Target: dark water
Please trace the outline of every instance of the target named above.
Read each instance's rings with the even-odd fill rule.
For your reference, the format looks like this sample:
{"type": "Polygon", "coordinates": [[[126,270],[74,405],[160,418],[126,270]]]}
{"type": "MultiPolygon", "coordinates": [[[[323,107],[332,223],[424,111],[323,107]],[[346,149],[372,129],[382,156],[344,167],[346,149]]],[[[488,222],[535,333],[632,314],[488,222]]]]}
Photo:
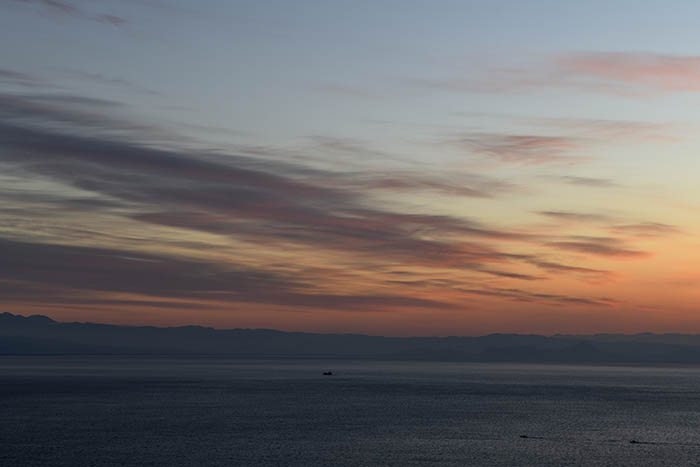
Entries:
{"type": "Polygon", "coordinates": [[[154,466],[359,465],[591,466],[700,465],[700,368],[659,368],[462,364],[312,360],[266,360],[248,361],[220,359],[65,357],[0,358],[0,466],[154,466]],[[332,368],[334,376],[321,376],[321,372],[332,368]]]}

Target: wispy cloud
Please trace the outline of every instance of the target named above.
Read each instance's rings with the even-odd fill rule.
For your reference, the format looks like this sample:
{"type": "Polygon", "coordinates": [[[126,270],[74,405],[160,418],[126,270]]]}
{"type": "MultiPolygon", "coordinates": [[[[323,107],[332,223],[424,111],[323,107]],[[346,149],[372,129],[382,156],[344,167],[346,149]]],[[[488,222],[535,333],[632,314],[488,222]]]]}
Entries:
{"type": "Polygon", "coordinates": [[[600,223],[609,222],[612,220],[609,216],[602,214],[584,213],[565,211],[540,211],[539,214],[559,221],[589,223],[600,223]]]}
{"type": "MultiPolygon", "coordinates": [[[[380,254],[387,258],[419,264],[486,264],[512,258],[494,248],[464,242],[464,238],[532,241],[529,234],[491,229],[478,223],[448,216],[407,214],[363,207],[363,193],[346,189],[326,187],[284,175],[294,173],[289,164],[258,160],[234,155],[216,156],[153,148],[101,138],[89,138],[27,126],[0,123],[0,138],[6,149],[1,158],[25,170],[75,187],[141,206],[128,217],[138,221],[245,238],[249,241],[280,241],[375,256],[380,254]]],[[[33,116],[34,108],[28,115],[21,105],[16,111],[23,116],[33,116]]]]}
{"type": "Polygon", "coordinates": [[[21,3],[29,5],[35,5],[40,8],[40,11],[44,11],[56,15],[85,19],[115,26],[120,26],[127,23],[126,19],[113,14],[103,14],[93,15],[80,8],[73,3],[64,1],[54,0],[15,0],[16,3],[21,3]]]}
{"type": "Polygon", "coordinates": [[[79,12],[78,8],[68,3],[56,0],[20,0],[26,3],[36,3],[44,6],[50,9],[61,13],[73,15],[79,12]]]}
{"type": "Polygon", "coordinates": [[[12,70],[6,69],[0,69],[0,83],[7,85],[19,86],[23,87],[27,87],[31,88],[40,85],[40,82],[35,79],[31,76],[27,74],[12,70]]]}
{"type": "Polygon", "coordinates": [[[552,272],[561,273],[561,272],[568,273],[579,273],[598,276],[611,276],[611,271],[575,266],[567,265],[538,259],[534,259],[529,262],[542,269],[552,272]]]}
{"type": "Polygon", "coordinates": [[[640,258],[650,256],[648,252],[631,249],[626,246],[621,240],[613,238],[585,237],[576,241],[560,241],[547,243],[547,245],[554,248],[587,254],[606,257],[623,259],[628,258],[640,258]]]}
{"type": "MultiPolygon", "coordinates": [[[[422,276],[431,276],[432,287],[456,287],[438,280],[443,276],[476,278],[481,284],[507,284],[515,280],[541,284],[566,274],[588,283],[608,276],[608,271],[550,261],[552,248],[565,263],[567,251],[616,258],[643,257],[646,253],[629,248],[623,241],[609,238],[558,236],[492,225],[465,217],[428,212],[410,212],[388,202],[376,203],[373,196],[379,189],[402,194],[429,190],[473,200],[488,200],[511,193],[514,186],[485,176],[437,174],[421,171],[344,173],[305,166],[276,158],[195,150],[157,142],[158,128],[149,129],[115,116],[121,105],[108,100],[68,95],[24,95],[0,95],[0,163],[6,174],[41,185],[50,183],[55,191],[20,190],[17,184],[0,186],[0,199],[7,202],[0,214],[13,221],[3,227],[3,246],[13,251],[0,271],[0,280],[44,286],[60,301],[88,291],[106,304],[121,299],[113,294],[132,294],[131,300],[154,303],[172,300],[218,306],[224,302],[352,311],[406,309],[459,309],[457,302],[418,291],[398,293],[385,285],[390,270],[421,271],[422,276]],[[67,245],[55,227],[40,234],[30,230],[40,216],[50,213],[76,219],[97,212],[114,220],[115,237],[155,229],[170,232],[182,242],[208,235],[217,239],[216,246],[200,244],[196,256],[175,242],[162,240],[152,253],[144,253],[147,241],[116,241],[104,232],[101,245],[94,244],[95,235],[73,235],[67,245]],[[538,253],[524,253],[513,245],[531,245],[538,253]],[[30,204],[32,217],[22,212],[30,204]]],[[[596,215],[546,210],[543,215],[555,219],[598,222],[596,215]]],[[[558,303],[601,305],[603,301],[552,295],[538,298],[558,303]]],[[[355,151],[359,148],[341,144],[338,150],[355,151]]],[[[520,294],[520,300],[537,298],[520,294]]]]}
{"type": "Polygon", "coordinates": [[[384,98],[382,94],[362,87],[352,86],[344,84],[332,83],[328,83],[317,86],[317,89],[322,92],[347,97],[371,100],[380,100],[384,98]]]}
{"type": "Polygon", "coordinates": [[[482,289],[460,289],[463,293],[501,298],[505,298],[519,302],[536,303],[549,302],[560,307],[562,304],[571,305],[579,305],[599,307],[609,307],[620,303],[613,299],[605,297],[595,297],[589,298],[554,294],[531,292],[520,289],[508,288],[484,288],[482,289]]]}
{"type": "Polygon", "coordinates": [[[496,67],[486,71],[483,75],[442,79],[423,79],[413,80],[412,84],[439,89],[464,92],[488,92],[497,93],[563,89],[613,95],[621,97],[646,97],[666,93],[683,93],[700,91],[700,56],[677,55],[643,52],[594,52],[574,52],[514,66],[496,67]]]}
{"type": "Polygon", "coordinates": [[[102,23],[109,24],[115,26],[120,26],[127,23],[127,20],[119,16],[114,15],[110,14],[100,14],[95,17],[95,20],[102,23]]]}
{"type": "Polygon", "coordinates": [[[572,137],[593,141],[612,142],[617,143],[621,142],[678,141],[682,139],[676,134],[681,128],[676,124],[642,121],[599,119],[571,118],[531,118],[526,120],[536,125],[554,129],[560,129],[571,133],[572,137]]]}
{"type": "Polygon", "coordinates": [[[485,269],[484,272],[495,276],[521,280],[532,281],[541,280],[546,279],[546,277],[527,274],[504,271],[502,271],[485,269]]]}
{"type": "MultiPolygon", "coordinates": [[[[523,127],[523,131],[495,132],[480,132],[472,131],[444,137],[441,143],[456,146],[473,154],[504,163],[573,165],[594,160],[588,153],[613,145],[637,145],[652,142],[676,142],[682,140],[677,134],[679,130],[677,125],[635,121],[593,119],[521,117],[506,117],[497,115],[493,117],[507,121],[512,125],[523,127]]],[[[604,179],[575,176],[557,176],[562,181],[572,184],[592,186],[614,186],[615,182],[604,179]]]]}
{"type": "Polygon", "coordinates": [[[588,159],[577,154],[583,149],[582,145],[574,139],[561,136],[550,136],[519,134],[478,133],[469,133],[453,140],[452,143],[473,153],[503,162],[529,164],[560,163],[572,164],[581,162],[588,159]]]}
{"type": "Polygon", "coordinates": [[[621,85],[628,85],[631,92],[695,92],[700,91],[700,57],[638,52],[588,52],[559,57],[555,62],[560,70],[581,76],[586,76],[594,80],[621,85]]]}
{"type": "Polygon", "coordinates": [[[561,181],[568,184],[582,186],[602,188],[607,188],[619,186],[617,185],[619,184],[611,179],[605,178],[587,177],[568,175],[564,175],[562,176],[550,177],[561,181]]]}
{"type": "Polygon", "coordinates": [[[81,79],[102,85],[113,87],[123,88],[127,90],[149,95],[157,96],[161,95],[159,92],[122,78],[112,77],[99,73],[76,71],[70,71],[69,73],[74,76],[81,79]]]}
{"type": "Polygon", "coordinates": [[[95,136],[110,137],[114,138],[127,135],[131,138],[141,141],[160,142],[170,141],[180,143],[187,142],[185,137],[155,125],[137,123],[127,118],[120,118],[120,111],[124,106],[119,102],[101,98],[78,96],[70,94],[4,93],[0,93],[0,119],[22,127],[53,126],[69,132],[76,130],[83,131],[89,129],[95,136]]]}
{"type": "MultiPolygon", "coordinates": [[[[0,269],[0,290],[6,288],[12,292],[8,299],[22,299],[30,303],[40,303],[48,298],[51,303],[81,304],[85,302],[85,290],[96,295],[88,302],[98,305],[114,304],[114,299],[100,297],[110,293],[124,293],[144,296],[204,300],[205,304],[194,302],[180,302],[180,306],[196,310],[206,306],[206,302],[252,303],[353,311],[380,311],[395,308],[412,307],[440,309],[455,306],[435,300],[393,295],[352,295],[315,293],[307,286],[279,273],[213,263],[198,262],[175,257],[98,248],[22,242],[0,239],[0,246],[4,259],[0,269]]],[[[150,300],[140,303],[147,306],[159,306],[158,301],[150,300]]],[[[177,306],[178,302],[160,302],[165,307],[177,306]]],[[[134,300],[121,300],[122,304],[134,304],[134,300]]]]}
{"type": "Polygon", "coordinates": [[[472,174],[447,175],[443,174],[437,175],[424,174],[408,171],[395,170],[395,171],[383,173],[347,172],[327,178],[334,186],[340,186],[355,190],[369,190],[406,192],[429,191],[458,197],[493,198],[522,191],[517,185],[494,178],[472,174]]]}
{"type": "Polygon", "coordinates": [[[677,234],[681,232],[677,227],[670,225],[661,223],[649,222],[636,224],[618,225],[611,227],[612,231],[619,234],[624,234],[641,237],[657,237],[677,234]]]}

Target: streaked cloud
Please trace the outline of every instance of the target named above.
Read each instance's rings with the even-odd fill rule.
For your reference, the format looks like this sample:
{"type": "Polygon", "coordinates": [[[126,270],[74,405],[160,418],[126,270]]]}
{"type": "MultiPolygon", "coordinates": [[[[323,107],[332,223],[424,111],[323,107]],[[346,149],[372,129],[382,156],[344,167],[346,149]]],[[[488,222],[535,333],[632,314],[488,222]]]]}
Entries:
{"type": "Polygon", "coordinates": [[[127,23],[127,20],[119,16],[114,15],[110,14],[100,14],[95,17],[95,20],[102,23],[109,24],[115,26],[120,26],[127,23]]]}
{"type": "Polygon", "coordinates": [[[679,55],[645,52],[626,52],[592,51],[567,53],[545,59],[527,62],[511,66],[493,67],[480,75],[472,73],[468,76],[444,79],[415,79],[410,82],[414,85],[457,92],[516,93],[557,89],[611,95],[622,97],[647,97],[667,93],[692,93],[700,91],[700,56],[679,55]]]}
{"type": "Polygon", "coordinates": [[[482,289],[460,289],[463,293],[500,298],[506,298],[517,302],[536,303],[546,303],[557,306],[568,305],[584,306],[605,307],[610,307],[620,303],[613,299],[605,297],[595,297],[589,298],[563,295],[532,292],[520,289],[512,288],[486,288],[482,289]]]}
{"type": "Polygon", "coordinates": [[[577,176],[569,175],[561,175],[563,176],[548,177],[560,180],[565,183],[573,185],[586,186],[590,187],[607,188],[614,187],[618,185],[616,182],[611,179],[604,178],[588,177],[577,176]]]}
{"type": "Polygon", "coordinates": [[[682,232],[676,227],[671,225],[661,223],[647,222],[646,223],[618,225],[612,227],[611,230],[616,233],[620,234],[624,234],[641,237],[657,237],[675,234],[682,232]]]}
{"type": "Polygon", "coordinates": [[[577,273],[602,277],[609,277],[613,274],[611,271],[589,268],[578,266],[572,266],[539,259],[532,259],[530,263],[544,270],[556,273],[577,273]]]}
{"type": "Polygon", "coordinates": [[[611,222],[611,218],[607,215],[590,213],[582,213],[566,211],[541,211],[537,214],[561,221],[572,222],[595,223],[611,222]]]}
{"type": "MultiPolygon", "coordinates": [[[[495,291],[494,286],[520,283],[545,284],[566,275],[585,284],[596,284],[614,275],[609,270],[566,264],[567,252],[619,259],[646,256],[615,237],[580,237],[538,232],[516,226],[497,226],[462,215],[409,211],[399,203],[376,203],[375,194],[387,192],[403,196],[432,192],[472,201],[485,202],[519,194],[519,186],[485,174],[403,169],[354,171],[306,166],[303,158],[287,161],[284,153],[263,148],[250,154],[204,150],[169,139],[157,126],[137,124],[122,114],[126,106],[110,100],[64,93],[0,94],[0,165],[21,182],[0,188],[0,199],[13,202],[13,211],[0,211],[10,222],[2,227],[5,249],[13,251],[0,273],[0,281],[36,292],[14,295],[15,300],[36,304],[69,304],[111,307],[119,304],[157,308],[172,301],[181,309],[221,309],[228,303],[243,303],[300,310],[387,311],[406,309],[461,310],[468,304],[456,294],[463,280],[474,284],[470,290],[495,291]],[[97,213],[112,220],[115,236],[100,232],[103,244],[95,244],[97,229],[80,234],[78,225],[31,232],[29,227],[46,214],[62,214],[78,222],[97,213]],[[171,236],[156,243],[125,241],[129,232],[164,228],[171,236]],[[413,271],[401,284],[411,283],[416,289],[408,292],[390,287],[394,269],[413,271]],[[38,184],[34,191],[20,189],[22,179],[38,184]],[[219,239],[213,245],[199,239],[200,234],[219,239]],[[245,249],[245,257],[238,253],[226,244],[245,249]],[[145,253],[148,244],[155,250],[145,253]]],[[[564,138],[504,138],[482,134],[478,144],[482,152],[528,162],[566,158],[578,146],[564,138]]],[[[501,299],[590,306],[609,306],[606,300],[551,293],[532,294],[501,290],[501,299]]],[[[327,151],[371,154],[371,145],[352,140],[319,136],[313,140],[327,151]]],[[[604,223],[610,219],[597,214],[549,210],[539,214],[564,222],[604,223]]],[[[629,225],[618,234],[635,235],[629,225]]]]}
{"type": "Polygon", "coordinates": [[[346,97],[373,100],[382,100],[385,96],[377,92],[361,87],[335,83],[327,83],[317,86],[317,89],[322,92],[336,95],[346,97]]]}
{"type": "MultiPolygon", "coordinates": [[[[32,173],[73,187],[125,202],[132,206],[126,217],[134,221],[193,230],[245,239],[250,242],[266,241],[341,251],[371,258],[379,258],[419,265],[462,267],[479,272],[482,266],[494,262],[517,261],[518,257],[488,245],[478,244],[479,240],[535,241],[529,233],[490,228],[477,222],[443,215],[411,214],[365,207],[365,192],[345,186],[330,187],[303,179],[304,170],[295,170],[291,164],[228,154],[216,155],[149,147],[102,137],[86,137],[45,128],[47,117],[76,125],[89,118],[81,112],[72,113],[65,109],[27,106],[22,102],[5,110],[21,118],[24,125],[0,123],[0,138],[4,148],[0,160],[11,164],[21,172],[32,173]]],[[[526,279],[524,274],[495,272],[484,269],[484,273],[526,279]]],[[[91,124],[123,126],[108,119],[90,119],[91,124]]],[[[408,185],[420,186],[422,175],[413,183],[407,175],[408,185]]],[[[68,197],[62,202],[74,207],[74,201],[68,197]]],[[[313,178],[318,178],[319,171],[311,171],[313,178]]]]}
{"type": "Polygon", "coordinates": [[[45,11],[52,14],[90,20],[115,26],[120,26],[128,22],[127,20],[119,16],[112,14],[103,14],[93,15],[87,12],[83,9],[70,2],[55,0],[15,0],[16,3],[21,3],[29,5],[36,5],[41,11],[45,11]]]}
{"type": "Polygon", "coordinates": [[[395,170],[387,173],[377,172],[372,173],[360,172],[347,172],[326,178],[335,186],[340,186],[355,190],[368,190],[408,192],[423,191],[435,192],[458,197],[493,198],[522,191],[521,187],[511,183],[491,177],[462,173],[453,175],[447,174],[422,174],[405,170],[395,170]]]}
{"type": "Polygon", "coordinates": [[[585,238],[577,241],[564,241],[550,242],[546,245],[559,249],[598,256],[623,259],[628,258],[641,258],[649,256],[650,252],[641,251],[629,248],[621,240],[612,238],[585,238]]]}
{"type": "Polygon", "coordinates": [[[0,69],[0,83],[6,85],[26,87],[35,87],[40,85],[40,82],[35,79],[27,74],[12,70],[6,69],[0,69]]]}
{"type": "Polygon", "coordinates": [[[499,161],[508,163],[537,164],[553,163],[576,164],[588,159],[579,153],[583,148],[581,144],[572,138],[560,136],[551,136],[516,134],[479,133],[469,133],[453,140],[452,144],[459,146],[472,153],[499,161]]]}
{"type": "Polygon", "coordinates": [[[617,85],[622,89],[622,85],[630,86],[630,92],[695,92],[700,91],[700,56],[686,56],[641,52],[590,52],[573,54],[567,56],[559,57],[555,62],[562,71],[617,85]]]}
{"type": "Polygon", "coordinates": [[[135,83],[126,79],[110,76],[100,73],[80,71],[69,71],[68,74],[83,80],[111,87],[121,88],[125,90],[153,96],[160,96],[161,94],[157,91],[135,83]]]}
{"type": "MultiPolygon", "coordinates": [[[[0,290],[6,287],[13,292],[6,298],[15,300],[22,299],[29,303],[40,303],[48,298],[50,303],[83,304],[85,291],[105,293],[126,293],[158,297],[197,299],[215,303],[220,302],[255,303],[355,311],[379,311],[394,307],[452,308],[452,305],[433,300],[393,295],[349,295],[314,293],[305,285],[269,271],[247,270],[228,265],[197,262],[171,257],[106,249],[0,240],[0,248],[5,259],[0,267],[0,290]]],[[[165,307],[181,305],[196,310],[203,306],[197,302],[186,303],[169,301],[160,303],[165,307]]],[[[87,303],[115,305],[114,299],[99,299],[98,295],[87,303]]],[[[140,305],[159,306],[158,301],[148,300],[140,305]]],[[[133,300],[123,300],[121,304],[135,304],[133,300]]]]}

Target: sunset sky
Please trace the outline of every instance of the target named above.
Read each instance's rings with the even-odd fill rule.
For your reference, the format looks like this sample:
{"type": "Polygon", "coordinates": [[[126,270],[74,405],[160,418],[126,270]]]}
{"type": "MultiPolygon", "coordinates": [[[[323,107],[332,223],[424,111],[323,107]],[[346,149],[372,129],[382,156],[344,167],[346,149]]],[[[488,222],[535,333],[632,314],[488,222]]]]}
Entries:
{"type": "Polygon", "coordinates": [[[196,325],[392,335],[479,335],[489,333],[700,332],[700,4],[693,1],[347,1],[4,0],[0,12],[0,311],[47,315],[58,320],[147,325],[196,325]]]}

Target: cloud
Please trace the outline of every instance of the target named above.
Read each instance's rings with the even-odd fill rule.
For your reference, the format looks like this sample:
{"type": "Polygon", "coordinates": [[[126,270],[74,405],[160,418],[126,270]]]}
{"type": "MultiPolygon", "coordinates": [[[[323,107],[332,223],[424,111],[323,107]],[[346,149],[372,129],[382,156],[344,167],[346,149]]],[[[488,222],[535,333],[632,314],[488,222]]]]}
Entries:
{"type": "Polygon", "coordinates": [[[592,93],[605,94],[628,98],[633,97],[645,97],[668,93],[684,93],[700,91],[700,56],[677,55],[643,52],[575,52],[514,66],[505,66],[492,68],[482,75],[475,75],[446,79],[423,79],[413,80],[411,84],[437,89],[462,92],[482,92],[499,93],[528,92],[541,90],[566,89],[592,93]]]}
{"type": "MultiPolygon", "coordinates": [[[[322,173],[323,178],[334,186],[340,186],[351,189],[402,191],[432,191],[447,195],[483,198],[495,197],[501,194],[521,191],[522,189],[514,184],[476,173],[435,174],[422,168],[416,169],[396,169],[388,170],[384,168],[387,161],[395,161],[405,165],[416,165],[412,160],[372,148],[367,142],[357,139],[318,135],[310,138],[314,144],[310,151],[322,154],[322,160],[326,161],[331,160],[336,166],[340,165],[338,156],[343,158],[342,162],[346,169],[342,172],[322,173]],[[367,169],[368,163],[381,162],[383,167],[372,170],[367,169]],[[360,166],[362,170],[350,169],[346,166],[360,166]]],[[[250,152],[267,155],[274,154],[274,151],[264,149],[250,152]]],[[[323,184],[324,180],[320,179],[313,182],[323,184]]]]}
{"type": "MultiPolygon", "coordinates": [[[[158,144],[156,128],[144,128],[116,115],[122,107],[112,101],[66,95],[0,95],[0,165],[0,215],[8,222],[2,226],[0,249],[9,251],[5,264],[0,266],[0,281],[27,284],[46,293],[22,296],[27,303],[54,296],[59,304],[78,296],[105,303],[126,299],[153,303],[171,300],[217,307],[224,303],[250,303],[295,309],[374,311],[415,308],[458,310],[459,306],[438,296],[404,292],[396,296],[387,286],[388,270],[415,270],[435,281],[445,275],[477,278],[480,282],[543,281],[557,274],[574,274],[582,277],[605,276],[603,271],[548,262],[543,254],[511,252],[513,243],[614,257],[641,255],[615,239],[580,237],[553,237],[518,229],[501,228],[469,219],[430,211],[416,212],[371,197],[377,189],[403,193],[430,190],[478,199],[505,193],[513,187],[487,177],[467,176],[461,186],[459,178],[416,171],[339,173],[266,157],[197,150],[175,144],[158,144]],[[99,231],[79,223],[89,218],[93,222],[109,221],[99,231]],[[180,247],[189,240],[195,248],[180,247]],[[527,272],[537,266],[542,274],[527,272]],[[49,225],[42,231],[38,219],[49,225]],[[73,228],[75,236],[62,235],[73,228]],[[21,188],[31,183],[33,190],[21,188]]],[[[540,299],[573,304],[585,299],[553,295],[540,299]]],[[[548,211],[550,217],[567,217],[562,211],[548,211]]],[[[537,299],[520,294],[519,300],[537,299]]]]}
{"type": "Polygon", "coordinates": [[[127,23],[127,20],[121,17],[115,15],[109,14],[100,14],[95,17],[95,20],[102,23],[109,24],[116,26],[120,26],[127,23]]]}
{"type": "Polygon", "coordinates": [[[492,68],[480,74],[446,79],[420,79],[409,81],[412,85],[430,88],[443,91],[456,92],[505,94],[533,92],[541,90],[549,91],[559,89],[564,89],[617,95],[627,97],[639,95],[631,90],[626,86],[617,83],[598,80],[592,80],[587,76],[581,76],[560,67],[556,59],[546,61],[529,63],[520,66],[492,68]]]}
{"type": "MultiPolygon", "coordinates": [[[[397,170],[390,172],[375,171],[371,172],[348,172],[325,177],[334,186],[340,186],[352,190],[368,190],[406,192],[426,191],[439,193],[444,195],[473,198],[495,198],[503,195],[519,192],[521,188],[511,183],[488,177],[461,173],[457,175],[432,175],[428,173],[421,174],[414,171],[397,170]]],[[[317,183],[324,183],[320,179],[317,183]]]]}
{"type": "Polygon", "coordinates": [[[7,69],[0,69],[0,83],[7,85],[19,86],[24,87],[35,87],[41,84],[35,79],[27,74],[7,69]]]}
{"type": "MultiPolygon", "coordinates": [[[[118,107],[123,107],[122,103],[115,101],[106,99],[66,94],[15,94],[15,105],[18,105],[23,99],[27,105],[30,102],[39,103],[43,103],[47,105],[63,105],[69,107],[73,106],[73,113],[77,107],[93,107],[102,108],[102,110],[112,110],[118,107]]],[[[11,100],[10,94],[2,96],[7,102],[11,100]]],[[[44,107],[41,111],[46,112],[48,108],[44,107]]],[[[12,105],[10,101],[9,104],[12,105]]]]}
{"type": "Polygon", "coordinates": [[[559,249],[600,256],[618,258],[635,258],[648,257],[650,253],[642,251],[626,248],[622,242],[616,239],[608,238],[590,238],[583,241],[568,241],[550,242],[546,245],[552,247],[559,249]]]}
{"type": "Polygon", "coordinates": [[[700,57],[638,52],[588,52],[559,57],[555,62],[561,70],[604,82],[630,86],[641,91],[652,92],[695,92],[700,91],[700,57]]]}
{"type": "Polygon", "coordinates": [[[567,184],[583,186],[603,188],[608,188],[618,186],[616,182],[610,179],[602,178],[589,177],[573,176],[560,176],[556,177],[553,177],[567,184]]]}
{"type": "Polygon", "coordinates": [[[538,214],[557,220],[562,221],[589,223],[596,223],[609,222],[611,217],[601,214],[581,213],[565,211],[540,211],[538,214]]]}
{"type": "Polygon", "coordinates": [[[105,24],[109,24],[115,26],[120,26],[128,22],[127,20],[119,16],[111,14],[99,14],[95,16],[89,14],[82,9],[69,2],[54,0],[15,0],[19,3],[37,5],[42,9],[52,14],[90,20],[105,24]]]}
{"type": "Polygon", "coordinates": [[[335,83],[326,83],[317,87],[318,90],[323,92],[346,97],[366,99],[374,101],[384,98],[382,94],[364,88],[335,83]]]}
{"type": "Polygon", "coordinates": [[[557,294],[537,293],[526,291],[521,289],[507,288],[485,288],[481,289],[458,289],[463,293],[475,295],[489,296],[499,298],[505,298],[520,302],[549,302],[559,306],[563,304],[570,305],[584,305],[598,307],[609,307],[618,304],[616,300],[605,297],[598,297],[590,298],[570,296],[557,294]]]}
{"type": "Polygon", "coordinates": [[[625,142],[630,141],[634,142],[649,141],[679,141],[683,138],[671,134],[678,129],[679,125],[653,122],[621,120],[573,118],[560,117],[558,118],[532,118],[527,120],[537,125],[566,130],[572,132],[576,138],[584,139],[601,142],[625,142]]]}
{"type": "Polygon", "coordinates": [[[583,149],[582,144],[571,138],[560,136],[549,136],[518,134],[479,133],[469,133],[452,141],[452,143],[473,153],[479,154],[502,162],[528,164],[561,163],[571,164],[581,162],[588,159],[575,155],[583,149]]]}
{"type": "Polygon", "coordinates": [[[95,83],[112,87],[118,87],[144,94],[156,96],[160,96],[163,94],[125,79],[107,76],[101,73],[74,71],[69,71],[68,73],[78,78],[95,83]]]}
{"type": "Polygon", "coordinates": [[[0,122],[11,123],[18,127],[37,128],[51,127],[69,132],[73,131],[82,132],[88,130],[97,137],[127,137],[137,141],[162,142],[166,141],[182,143],[188,141],[184,137],[156,126],[147,124],[139,124],[125,118],[120,118],[118,111],[125,106],[121,103],[106,99],[72,95],[63,93],[57,94],[0,93],[0,122]]]}
{"type": "Polygon", "coordinates": [[[325,136],[318,135],[310,137],[316,147],[314,149],[327,155],[331,153],[339,154],[345,156],[351,156],[353,161],[359,160],[365,162],[375,160],[383,161],[388,160],[406,161],[401,158],[389,153],[373,149],[368,144],[361,140],[350,138],[344,138],[332,136],[325,136]]]}
{"type": "Polygon", "coordinates": [[[0,275],[4,281],[19,281],[69,289],[136,293],[159,296],[205,298],[214,293],[229,295],[244,291],[262,293],[267,290],[288,289],[299,286],[288,278],[283,278],[273,273],[229,267],[159,255],[104,248],[26,242],[0,239],[0,246],[4,259],[0,268],[0,275]]]}
{"type": "Polygon", "coordinates": [[[657,237],[681,233],[677,227],[670,225],[661,223],[649,222],[645,223],[622,225],[616,225],[611,228],[612,231],[619,234],[626,234],[641,237],[657,237]]]}
{"type": "MultiPolygon", "coordinates": [[[[0,265],[0,291],[4,288],[15,291],[8,298],[21,298],[30,303],[40,302],[48,295],[51,302],[84,303],[84,293],[126,293],[154,297],[196,299],[211,302],[237,302],[281,305],[290,307],[306,307],[353,311],[377,311],[389,308],[419,307],[441,309],[455,306],[435,300],[379,294],[369,295],[358,294],[352,295],[316,293],[306,285],[277,273],[208,262],[200,262],[166,256],[101,248],[23,242],[0,239],[0,250],[3,254],[3,261],[0,265]]],[[[114,300],[97,295],[86,302],[97,304],[114,304],[114,300]]],[[[157,301],[147,299],[142,305],[157,306],[157,301]]],[[[192,302],[193,310],[201,306],[192,302]]]]}
{"type": "Polygon", "coordinates": [[[73,15],[78,14],[79,10],[74,6],[67,3],[55,0],[20,0],[26,3],[36,3],[44,6],[54,11],[66,14],[73,15]]]}
{"type": "MultiPolygon", "coordinates": [[[[364,208],[364,193],[318,185],[289,175],[303,172],[285,163],[259,160],[230,154],[223,156],[153,148],[102,138],[86,137],[46,130],[35,124],[31,127],[0,123],[0,136],[4,149],[0,159],[23,170],[84,190],[139,206],[128,217],[142,222],[189,229],[241,238],[251,242],[281,242],[348,252],[375,259],[383,258],[417,264],[442,265],[467,265],[511,261],[516,258],[489,246],[466,242],[464,238],[518,241],[535,241],[530,234],[492,229],[471,221],[440,215],[408,214],[364,208]]],[[[63,120],[82,121],[83,114],[50,113],[63,120]]],[[[35,109],[28,111],[22,106],[16,106],[16,114],[31,118],[35,109]]]]}
{"type": "Polygon", "coordinates": [[[301,208],[294,212],[289,208],[271,206],[264,210],[238,208],[216,214],[177,212],[159,212],[134,216],[137,220],[171,226],[231,235],[254,242],[310,245],[338,252],[344,252],[369,261],[388,261],[428,267],[454,267],[481,271],[481,265],[521,260],[520,256],[506,253],[482,243],[421,238],[420,234],[441,237],[453,233],[488,239],[492,238],[511,237],[507,232],[481,230],[457,223],[448,217],[436,216],[418,216],[383,213],[372,211],[356,212],[355,216],[342,216],[321,211],[306,211],[301,208]]]}
{"type": "Polygon", "coordinates": [[[514,279],[524,280],[531,281],[547,279],[545,277],[537,276],[526,274],[510,272],[503,271],[489,270],[488,269],[483,272],[496,276],[514,279]]]}
{"type": "Polygon", "coordinates": [[[576,266],[566,265],[544,260],[533,259],[528,262],[540,268],[551,272],[560,273],[579,273],[598,276],[609,276],[613,273],[609,271],[576,266]]]}
{"type": "MultiPolygon", "coordinates": [[[[534,131],[526,128],[521,132],[468,132],[443,138],[441,143],[466,150],[470,153],[501,162],[533,165],[554,163],[571,165],[593,160],[586,153],[599,147],[614,144],[638,144],[650,141],[662,141],[666,142],[682,140],[671,132],[676,128],[671,125],[646,122],[596,119],[507,117],[519,126],[538,128],[534,131]],[[543,135],[543,128],[548,134],[543,135]]],[[[616,186],[614,182],[604,179],[575,176],[550,176],[552,178],[572,184],[603,187],[608,186],[616,186]]],[[[486,115],[497,118],[504,118],[498,115],[486,115]]]]}

